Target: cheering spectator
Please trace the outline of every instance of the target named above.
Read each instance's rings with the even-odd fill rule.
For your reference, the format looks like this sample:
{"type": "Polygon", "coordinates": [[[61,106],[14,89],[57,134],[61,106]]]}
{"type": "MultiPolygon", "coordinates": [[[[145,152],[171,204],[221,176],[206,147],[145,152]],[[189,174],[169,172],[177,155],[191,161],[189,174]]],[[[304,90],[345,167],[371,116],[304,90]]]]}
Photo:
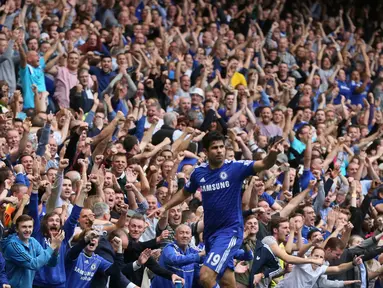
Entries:
{"type": "Polygon", "coordinates": [[[1,245],[4,252],[4,257],[6,261],[6,270],[10,285],[13,287],[32,287],[32,283],[35,276],[36,272],[46,265],[48,265],[52,267],[57,265],[58,255],[61,244],[65,236],[65,233],[61,231],[54,236],[51,236],[51,244],[44,250],[37,240],[31,237],[33,230],[33,218],[27,215],[21,215],[17,220],[15,224],[17,233],[10,236],[2,240],[1,245]]]}
{"type": "Polygon", "coordinates": [[[350,285],[354,288],[380,286],[382,244],[379,238],[383,228],[383,113],[383,62],[382,3],[370,1],[247,0],[243,1],[96,1],[4,0],[0,5],[0,233],[8,282],[0,276],[0,284],[21,287],[65,287],[71,285],[97,288],[171,286],[179,279],[185,287],[262,287],[295,286],[299,288],[350,285]],[[345,272],[353,258],[363,254],[362,263],[345,272]],[[343,272],[327,279],[327,272],[339,271],[343,272]],[[206,256],[201,264],[198,254],[206,256]]]}
{"type": "Polygon", "coordinates": [[[119,276],[120,272],[119,266],[123,266],[122,240],[117,237],[113,238],[113,241],[118,248],[114,263],[111,263],[94,253],[98,245],[99,237],[96,230],[90,230],[82,233],[85,234],[80,238],[79,242],[69,250],[65,258],[66,263],[67,279],[65,287],[70,287],[74,285],[77,287],[89,287],[94,276],[97,271],[101,271],[110,276],[119,276]],[[84,266],[83,264],[89,264],[84,266]]]}

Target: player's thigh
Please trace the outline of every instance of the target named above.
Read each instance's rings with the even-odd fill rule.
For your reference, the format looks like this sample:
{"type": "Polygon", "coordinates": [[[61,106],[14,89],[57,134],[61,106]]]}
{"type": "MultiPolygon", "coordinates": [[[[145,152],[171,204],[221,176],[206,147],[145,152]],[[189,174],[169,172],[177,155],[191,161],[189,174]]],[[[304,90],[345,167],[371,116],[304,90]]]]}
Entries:
{"type": "Polygon", "coordinates": [[[233,259],[241,244],[241,240],[234,236],[228,236],[224,235],[215,237],[209,242],[207,246],[206,257],[204,262],[204,266],[206,266],[217,273],[219,279],[223,276],[227,268],[234,270],[234,263],[233,259]]]}
{"type": "Polygon", "coordinates": [[[226,288],[236,287],[235,277],[234,275],[234,271],[229,268],[227,268],[224,273],[222,277],[219,282],[221,288],[226,288]]]}

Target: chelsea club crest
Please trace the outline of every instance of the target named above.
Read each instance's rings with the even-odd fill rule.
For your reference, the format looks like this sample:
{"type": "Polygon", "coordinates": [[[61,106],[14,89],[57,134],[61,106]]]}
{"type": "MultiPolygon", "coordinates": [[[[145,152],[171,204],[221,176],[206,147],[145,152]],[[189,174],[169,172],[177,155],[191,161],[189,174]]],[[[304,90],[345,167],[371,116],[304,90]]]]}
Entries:
{"type": "Polygon", "coordinates": [[[220,173],[220,177],[222,180],[226,180],[228,175],[227,174],[226,172],[222,172],[220,173]]]}

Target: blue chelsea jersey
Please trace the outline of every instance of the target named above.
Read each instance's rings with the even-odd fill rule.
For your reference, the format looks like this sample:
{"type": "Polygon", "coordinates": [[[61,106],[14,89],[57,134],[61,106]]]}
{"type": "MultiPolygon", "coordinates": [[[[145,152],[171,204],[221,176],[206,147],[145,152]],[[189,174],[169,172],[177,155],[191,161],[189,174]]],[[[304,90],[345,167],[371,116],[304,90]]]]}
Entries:
{"type": "Polygon", "coordinates": [[[242,201],[241,192],[243,181],[249,176],[254,174],[253,166],[255,162],[249,160],[233,161],[225,160],[224,165],[217,169],[210,169],[208,162],[196,167],[191,174],[189,180],[184,189],[190,193],[195,193],[198,188],[201,188],[202,199],[202,203],[204,210],[204,236],[205,240],[213,236],[225,234],[242,237],[243,233],[242,201]]]}
{"type": "Polygon", "coordinates": [[[93,253],[92,257],[86,256],[84,252],[81,252],[76,260],[75,260],[66,267],[67,269],[66,274],[67,276],[66,287],[75,288],[85,288],[90,287],[91,280],[92,280],[95,274],[99,270],[104,272],[113,264],[98,255],[93,253]]]}

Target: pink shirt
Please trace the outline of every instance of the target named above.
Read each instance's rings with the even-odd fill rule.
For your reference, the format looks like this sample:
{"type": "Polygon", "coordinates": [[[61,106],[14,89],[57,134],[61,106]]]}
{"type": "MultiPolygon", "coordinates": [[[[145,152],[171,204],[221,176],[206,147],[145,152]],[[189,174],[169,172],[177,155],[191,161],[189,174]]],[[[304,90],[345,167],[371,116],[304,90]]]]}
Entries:
{"type": "Polygon", "coordinates": [[[72,72],[66,67],[57,67],[58,72],[55,78],[55,92],[53,97],[55,98],[61,108],[69,108],[70,106],[70,98],[69,100],[70,89],[74,87],[78,83],[77,72],[72,72]]]}

